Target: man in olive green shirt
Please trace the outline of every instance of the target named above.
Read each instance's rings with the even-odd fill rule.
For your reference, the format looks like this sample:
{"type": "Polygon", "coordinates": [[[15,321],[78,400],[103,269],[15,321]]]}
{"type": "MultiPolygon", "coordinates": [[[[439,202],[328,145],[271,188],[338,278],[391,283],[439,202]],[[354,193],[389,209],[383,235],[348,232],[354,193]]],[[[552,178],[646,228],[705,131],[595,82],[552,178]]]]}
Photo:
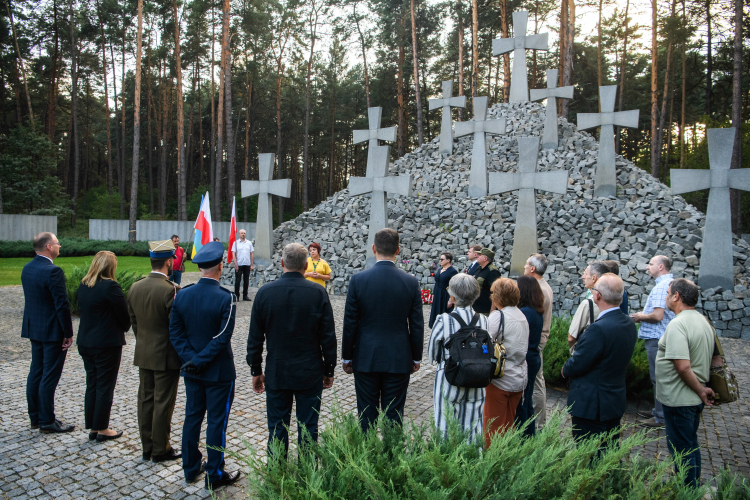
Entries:
{"type": "Polygon", "coordinates": [[[677,315],[671,320],[659,342],[655,364],[656,380],[656,398],[663,406],[668,447],[672,455],[681,454],[683,466],[687,468],[686,485],[699,486],[701,471],[701,459],[697,434],[700,418],[704,405],[712,405],[714,392],[704,385],[708,382],[715,345],[713,330],[705,317],[695,310],[699,295],[698,287],[691,281],[679,277],[670,283],[667,293],[666,307],[677,315]]]}

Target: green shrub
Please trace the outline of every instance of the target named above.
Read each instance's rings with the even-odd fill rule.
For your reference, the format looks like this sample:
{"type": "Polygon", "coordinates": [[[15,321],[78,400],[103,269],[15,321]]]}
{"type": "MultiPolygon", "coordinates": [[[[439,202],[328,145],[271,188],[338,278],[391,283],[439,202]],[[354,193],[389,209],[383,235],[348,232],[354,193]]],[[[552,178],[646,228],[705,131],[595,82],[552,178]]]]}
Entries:
{"type": "MultiPolygon", "coordinates": [[[[85,256],[94,255],[98,252],[104,250],[110,251],[114,253],[118,256],[149,256],[148,242],[142,241],[137,242],[131,246],[127,241],[109,240],[91,240],[84,238],[58,238],[61,244],[60,251],[60,257],[85,256]]],[[[0,241],[0,258],[25,257],[33,257],[35,253],[30,241],[0,241]]],[[[188,241],[180,244],[181,247],[187,248],[188,241]]]]}
{"type": "MultiPolygon", "coordinates": [[[[250,468],[248,493],[252,498],[301,500],[314,499],[553,499],[673,499],[696,500],[707,498],[707,486],[694,489],[684,486],[684,471],[672,476],[672,460],[646,460],[633,450],[655,440],[642,431],[622,440],[620,444],[606,449],[599,458],[593,460],[601,443],[597,438],[575,444],[563,413],[555,412],[543,429],[532,438],[524,439],[521,430],[511,430],[494,439],[489,449],[480,450],[481,436],[469,444],[453,418],[445,438],[431,424],[394,426],[381,416],[376,427],[364,434],[352,412],[346,414],[334,404],[332,419],[321,432],[318,443],[309,443],[303,452],[284,459],[280,442],[273,442],[271,456],[267,459],[247,443],[250,453],[247,457],[232,454],[250,468]]],[[[750,486],[750,481],[727,476],[720,477],[728,494],[720,498],[739,498],[750,486]]]]}
{"type": "MultiPolygon", "coordinates": [[[[561,375],[561,369],[570,356],[567,337],[571,321],[570,316],[552,317],[549,340],[544,350],[544,359],[543,366],[545,381],[552,386],[564,386],[568,383],[561,375]]],[[[643,340],[639,339],[636,343],[635,349],[628,368],[626,378],[626,385],[629,396],[642,399],[653,399],[653,390],[650,379],[647,356],[643,340]]]]}
{"type": "MultiPolygon", "coordinates": [[[[66,289],[71,309],[71,313],[75,316],[80,316],[80,307],[78,302],[77,291],[90,266],[90,261],[83,266],[74,266],[72,271],[66,275],[66,289]]],[[[117,274],[117,281],[120,285],[126,297],[132,285],[144,275],[138,274],[134,271],[126,271],[117,274]]]]}

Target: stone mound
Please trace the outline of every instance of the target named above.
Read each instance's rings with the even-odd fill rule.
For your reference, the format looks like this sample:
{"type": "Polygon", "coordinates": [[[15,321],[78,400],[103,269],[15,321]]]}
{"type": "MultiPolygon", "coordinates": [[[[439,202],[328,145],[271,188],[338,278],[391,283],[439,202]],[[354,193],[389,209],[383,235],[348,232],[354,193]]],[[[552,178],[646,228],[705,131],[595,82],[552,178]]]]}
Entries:
{"type": "MultiPolygon", "coordinates": [[[[596,138],[560,118],[560,145],[557,150],[540,150],[537,171],[569,170],[569,187],[566,195],[550,195],[537,191],[536,202],[540,251],[551,261],[545,276],[554,291],[554,310],[557,315],[574,312],[584,290],[579,276],[591,260],[610,259],[618,261],[633,312],[641,309],[654,283],[646,273],[646,264],[655,253],[672,256],[674,276],[697,280],[704,215],[680,196],[672,196],[669,188],[621,156],[616,159],[618,186],[617,198],[592,198],[598,146],[596,138]]],[[[454,154],[439,155],[437,138],[392,163],[391,175],[413,174],[415,198],[388,197],[389,225],[400,232],[402,250],[397,264],[419,278],[424,289],[434,285],[433,273],[440,252],[452,251],[456,268],[465,270],[467,245],[477,243],[495,250],[497,265],[507,277],[516,216],[517,192],[477,199],[467,197],[473,137],[454,139],[454,154]]],[[[290,242],[319,242],[323,249],[322,256],[330,265],[334,274],[328,290],[334,294],[346,294],[349,276],[364,269],[370,205],[369,196],[350,197],[345,189],[293,220],[284,223],[275,230],[274,264],[253,274],[254,287],[279,278],[281,247],[290,242]]],[[[733,240],[736,285],[733,290],[703,289],[700,306],[723,336],[750,338],[750,299],[747,295],[746,268],[750,245],[736,236],[733,240]]],[[[488,137],[490,171],[516,171],[518,156],[517,136],[542,136],[545,106],[530,102],[517,104],[499,104],[488,110],[489,118],[507,117],[507,135],[488,137]]]]}

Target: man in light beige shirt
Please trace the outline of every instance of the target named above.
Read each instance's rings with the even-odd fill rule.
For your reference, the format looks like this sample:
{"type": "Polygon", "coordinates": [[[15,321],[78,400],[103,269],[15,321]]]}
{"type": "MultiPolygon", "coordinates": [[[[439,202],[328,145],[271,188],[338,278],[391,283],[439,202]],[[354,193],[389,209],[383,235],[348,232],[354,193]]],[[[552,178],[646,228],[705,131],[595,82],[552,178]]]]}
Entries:
{"type": "Polygon", "coordinates": [[[591,324],[592,310],[593,308],[593,318],[595,321],[599,314],[599,310],[595,302],[591,298],[591,290],[601,276],[609,272],[609,268],[603,261],[594,261],[585,269],[581,278],[586,289],[587,293],[584,299],[579,305],[572,319],[568,334],[568,342],[571,354],[574,352],[575,346],[580,334],[591,324]]]}
{"type": "Polygon", "coordinates": [[[549,337],[552,313],[553,295],[552,289],[543,277],[548,265],[548,260],[543,254],[533,254],[528,259],[524,267],[524,274],[536,278],[542,290],[544,297],[543,329],[539,346],[540,358],[542,362],[534,382],[533,404],[536,415],[536,423],[537,429],[541,428],[546,422],[546,389],[543,371],[543,352],[549,337]]]}

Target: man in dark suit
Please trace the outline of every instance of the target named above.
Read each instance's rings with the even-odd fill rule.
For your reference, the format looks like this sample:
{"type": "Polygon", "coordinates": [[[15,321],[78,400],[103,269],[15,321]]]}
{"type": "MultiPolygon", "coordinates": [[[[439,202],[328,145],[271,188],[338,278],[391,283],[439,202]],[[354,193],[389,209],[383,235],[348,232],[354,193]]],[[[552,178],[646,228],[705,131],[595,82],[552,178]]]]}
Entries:
{"type": "Polygon", "coordinates": [[[22,338],[27,338],[31,341],[32,359],[26,387],[28,410],[32,429],[39,428],[41,433],[69,432],[75,429],[73,425],[65,424],[56,419],[54,411],[54,394],[62,373],[67,351],[73,341],[73,332],[71,314],[63,270],[52,263],[59,254],[60,244],[56,236],[49,232],[43,232],[36,235],[33,240],[33,245],[36,255],[22,270],[21,278],[24,294],[24,308],[22,328],[22,338]]]}
{"type": "Polygon", "coordinates": [[[127,297],[128,309],[136,341],[133,364],[139,368],[138,413],[138,423],[142,446],[143,459],[158,462],[180,459],[181,454],[171,446],[170,439],[172,418],[175,405],[180,373],[181,361],[170,341],[169,328],[173,302],[180,287],[169,279],[173,270],[174,245],[171,240],[149,242],[152,273],[132,285],[127,297]]]}
{"type": "MultiPolygon", "coordinates": [[[[592,297],[600,312],[597,320],[580,335],[573,355],[562,368],[562,377],[572,379],[567,403],[571,408],[573,435],[576,440],[607,433],[619,427],[626,407],[626,373],[637,338],[637,331],[633,320],[620,309],[624,286],[622,279],[611,273],[605,273],[598,279],[595,287],[590,288],[592,297]]],[[[619,431],[613,438],[613,442],[619,441],[619,431]]]]}
{"type": "Polygon", "coordinates": [[[346,300],[342,344],[342,362],[344,371],[349,374],[354,373],[358,411],[362,428],[366,432],[377,419],[380,408],[392,422],[401,422],[410,375],[419,369],[423,350],[423,327],[424,321],[420,288],[416,278],[396,267],[394,260],[400,251],[398,232],[387,228],[376,232],[372,249],[377,261],[373,267],[351,277],[346,300]]]}
{"type": "Polygon", "coordinates": [[[281,440],[288,450],[288,433],[293,401],[296,400],[296,416],[300,424],[298,430],[298,446],[303,449],[303,428],[307,429],[312,440],[317,441],[322,390],[333,386],[337,345],[334,318],[328,295],[323,287],[306,279],[303,274],[306,269],[308,253],[305,247],[298,243],[289,243],[283,250],[281,262],[284,272],[279,279],[263,286],[257,293],[251,314],[247,350],[247,362],[251,367],[254,392],[259,393],[266,391],[269,444],[276,439],[281,440]],[[265,374],[262,369],[263,344],[267,339],[267,350],[265,374]]]}
{"type": "Polygon", "coordinates": [[[210,242],[203,247],[192,260],[201,270],[202,278],[195,284],[184,287],[173,303],[170,327],[170,339],[183,363],[182,368],[186,393],[185,417],[183,429],[183,470],[187,482],[194,482],[202,471],[206,471],[205,484],[207,489],[214,489],[236,482],[240,476],[240,471],[226,472],[223,449],[226,445],[226,428],[235,390],[234,384],[236,376],[231,340],[235,325],[236,301],[235,295],[220,285],[224,247],[220,242],[210,242]],[[203,464],[199,444],[201,428],[205,414],[208,413],[206,435],[207,461],[203,464]]]}
{"type": "Polygon", "coordinates": [[[474,244],[469,246],[467,253],[467,257],[469,261],[469,265],[465,271],[465,273],[473,276],[481,267],[477,259],[482,249],[482,245],[474,244]]]}

